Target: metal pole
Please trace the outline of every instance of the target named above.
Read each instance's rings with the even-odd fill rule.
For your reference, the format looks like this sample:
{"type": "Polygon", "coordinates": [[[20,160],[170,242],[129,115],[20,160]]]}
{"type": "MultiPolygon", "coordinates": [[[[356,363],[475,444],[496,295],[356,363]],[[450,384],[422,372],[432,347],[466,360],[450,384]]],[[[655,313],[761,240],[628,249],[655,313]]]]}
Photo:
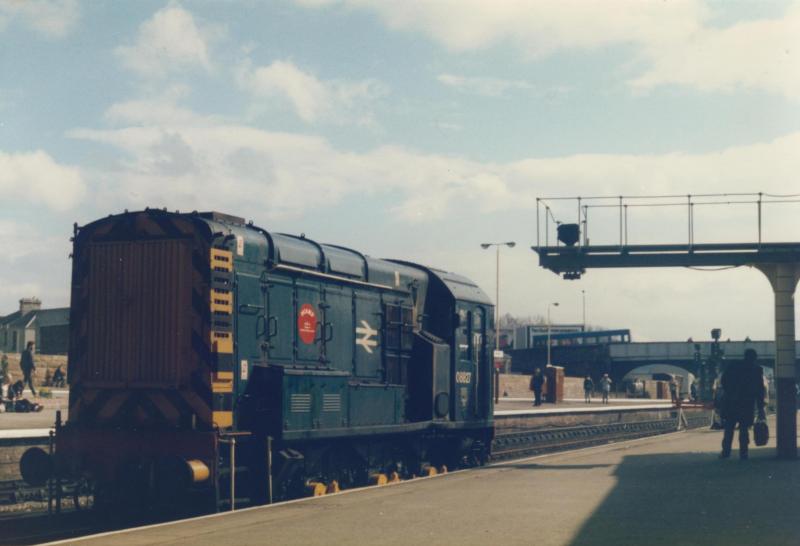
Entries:
{"type": "Polygon", "coordinates": [[[496,300],[495,317],[496,315],[495,324],[495,349],[499,351],[500,345],[499,329],[500,315],[500,303],[499,296],[500,292],[499,288],[500,268],[500,244],[496,244],[496,300]]]}
{"type": "Polygon", "coordinates": [[[537,249],[541,249],[540,236],[540,199],[536,197],[536,213],[537,227],[536,231],[537,241],[537,249]]]}
{"type": "Polygon", "coordinates": [[[762,239],[762,192],[759,192],[758,197],[757,207],[758,213],[758,242],[760,246],[762,239]]]}
{"type": "Polygon", "coordinates": [[[230,511],[235,511],[235,467],[235,452],[236,438],[232,436],[230,440],[230,511]]]}
{"type": "Polygon", "coordinates": [[[588,206],[584,205],[584,220],[583,225],[584,223],[583,238],[583,244],[584,246],[588,245],[589,241],[588,234],[588,206]]]}
{"type": "Polygon", "coordinates": [[[547,365],[550,366],[551,364],[551,325],[550,312],[551,304],[548,304],[547,319],[548,326],[547,335],[547,365]]]}
{"type": "MultiPolygon", "coordinates": [[[[500,263],[499,259],[500,253],[500,244],[496,244],[496,296],[495,319],[495,350],[499,350],[500,341],[499,332],[500,310],[499,290],[500,268],[500,263]]],[[[499,403],[500,378],[499,380],[500,372],[496,365],[494,356],[493,354],[492,365],[494,369],[495,381],[495,404],[499,403]]]]}
{"type": "Polygon", "coordinates": [[[267,438],[267,465],[268,487],[268,503],[271,504],[273,503],[273,484],[272,461],[272,445],[273,439],[270,435],[267,438]]]}
{"type": "Polygon", "coordinates": [[[549,246],[549,206],[545,206],[545,247],[549,246]]]}
{"type": "Polygon", "coordinates": [[[582,315],[583,331],[586,332],[586,305],[585,290],[581,290],[582,296],[582,315]]]}
{"type": "MultiPolygon", "coordinates": [[[[54,476],[51,474],[48,479],[48,515],[52,515],[53,511],[54,491],[54,476]]],[[[54,431],[50,430],[49,433],[49,449],[48,449],[51,463],[54,459],[54,431]]]]}
{"type": "MultiPolygon", "coordinates": [[[[56,513],[61,514],[62,488],[61,477],[58,464],[56,459],[57,453],[54,448],[53,457],[51,460],[53,466],[53,470],[55,475],[56,513]]],[[[55,433],[55,437],[57,440],[62,424],[61,410],[56,410],[55,433]]]]}
{"type": "Polygon", "coordinates": [[[628,206],[627,203],[624,207],[624,243],[626,247],[628,244],[628,206]]]}

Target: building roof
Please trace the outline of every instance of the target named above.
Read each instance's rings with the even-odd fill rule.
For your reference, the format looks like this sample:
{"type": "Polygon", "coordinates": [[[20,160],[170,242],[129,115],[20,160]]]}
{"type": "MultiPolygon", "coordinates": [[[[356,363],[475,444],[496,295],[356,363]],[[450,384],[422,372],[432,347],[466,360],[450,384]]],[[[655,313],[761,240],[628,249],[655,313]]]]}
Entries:
{"type": "Polygon", "coordinates": [[[55,308],[53,309],[46,309],[34,311],[35,317],[35,324],[39,327],[45,327],[69,324],[69,318],[70,308],[55,308]]]}
{"type": "Polygon", "coordinates": [[[57,308],[53,309],[46,309],[34,310],[22,316],[19,310],[0,319],[0,325],[9,328],[23,328],[35,325],[39,327],[45,327],[69,324],[69,308],[57,308]]]}
{"type": "Polygon", "coordinates": [[[17,320],[21,315],[20,311],[18,310],[6,316],[0,318],[0,326],[5,326],[17,320]]]}

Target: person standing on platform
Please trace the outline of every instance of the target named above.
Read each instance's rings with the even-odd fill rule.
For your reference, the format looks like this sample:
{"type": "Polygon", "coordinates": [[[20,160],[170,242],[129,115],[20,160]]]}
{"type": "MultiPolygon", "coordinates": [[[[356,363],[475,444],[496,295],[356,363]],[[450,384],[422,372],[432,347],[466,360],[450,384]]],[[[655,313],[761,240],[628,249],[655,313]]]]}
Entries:
{"type": "Polygon", "coordinates": [[[669,387],[671,399],[673,405],[678,405],[678,384],[675,375],[670,375],[669,387]]]}
{"type": "Polygon", "coordinates": [[[585,401],[587,404],[591,404],[591,399],[594,388],[594,382],[588,374],[584,380],[583,386],[585,395],[585,401]]]}
{"type": "Polygon", "coordinates": [[[542,403],[542,392],[545,381],[545,378],[540,368],[536,368],[530,382],[530,388],[534,393],[534,401],[533,406],[540,406],[542,403]]]}
{"type": "Polygon", "coordinates": [[[722,402],[721,415],[724,429],[720,458],[724,459],[730,457],[735,426],[739,424],[739,457],[743,460],[748,459],[749,433],[749,427],[753,425],[755,409],[758,411],[759,419],[765,419],[765,392],[763,378],[763,371],[757,363],[757,352],[752,349],[746,349],[744,355],[744,360],[740,363],[734,361],[729,364],[721,379],[721,385],[724,391],[722,402]]]}
{"type": "Polygon", "coordinates": [[[606,372],[599,382],[601,388],[602,396],[602,403],[607,404],[609,403],[609,396],[611,388],[612,381],[606,372]]]}
{"type": "Polygon", "coordinates": [[[36,396],[36,392],[33,384],[32,375],[36,368],[35,365],[33,356],[34,346],[34,342],[31,341],[27,343],[26,349],[21,354],[20,366],[23,374],[23,384],[28,385],[33,396],[36,396]]]}

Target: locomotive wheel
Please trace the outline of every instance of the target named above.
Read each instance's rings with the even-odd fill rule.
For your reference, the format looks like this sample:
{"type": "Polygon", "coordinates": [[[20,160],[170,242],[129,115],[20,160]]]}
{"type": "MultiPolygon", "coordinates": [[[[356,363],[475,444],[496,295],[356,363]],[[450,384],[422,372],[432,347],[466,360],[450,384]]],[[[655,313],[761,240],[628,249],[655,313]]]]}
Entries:
{"type": "Polygon", "coordinates": [[[341,489],[348,489],[366,484],[368,480],[368,473],[367,464],[351,446],[343,445],[331,447],[323,454],[320,467],[321,474],[326,477],[325,482],[337,481],[341,489]]]}

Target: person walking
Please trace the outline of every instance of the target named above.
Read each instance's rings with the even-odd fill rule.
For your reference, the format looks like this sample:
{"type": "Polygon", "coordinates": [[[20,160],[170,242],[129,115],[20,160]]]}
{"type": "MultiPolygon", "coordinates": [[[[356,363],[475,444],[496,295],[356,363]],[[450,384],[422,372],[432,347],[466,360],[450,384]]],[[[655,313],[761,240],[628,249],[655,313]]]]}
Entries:
{"type": "Polygon", "coordinates": [[[23,384],[28,385],[33,396],[36,396],[36,392],[33,384],[32,375],[36,368],[35,366],[33,354],[34,348],[34,342],[31,341],[27,343],[26,349],[21,354],[20,366],[23,374],[23,384]]]}
{"type": "Polygon", "coordinates": [[[757,363],[757,352],[752,349],[745,349],[744,360],[740,362],[733,361],[729,363],[720,381],[724,392],[721,406],[721,414],[723,425],[723,433],[721,459],[730,458],[735,426],[739,425],[739,457],[742,461],[748,458],[749,435],[749,427],[753,425],[755,409],[760,419],[765,419],[765,392],[763,378],[763,371],[757,363]]]}
{"type": "Polygon", "coordinates": [[[592,395],[594,389],[594,385],[593,381],[588,374],[584,380],[583,385],[585,396],[585,403],[590,404],[592,395]]]}
{"type": "Polygon", "coordinates": [[[545,377],[542,373],[540,368],[536,368],[530,382],[530,388],[534,393],[534,401],[533,406],[540,406],[542,403],[542,392],[545,381],[545,377]]]}
{"type": "Polygon", "coordinates": [[[609,397],[612,381],[606,372],[599,382],[601,388],[602,396],[602,403],[608,404],[609,397]]]}

